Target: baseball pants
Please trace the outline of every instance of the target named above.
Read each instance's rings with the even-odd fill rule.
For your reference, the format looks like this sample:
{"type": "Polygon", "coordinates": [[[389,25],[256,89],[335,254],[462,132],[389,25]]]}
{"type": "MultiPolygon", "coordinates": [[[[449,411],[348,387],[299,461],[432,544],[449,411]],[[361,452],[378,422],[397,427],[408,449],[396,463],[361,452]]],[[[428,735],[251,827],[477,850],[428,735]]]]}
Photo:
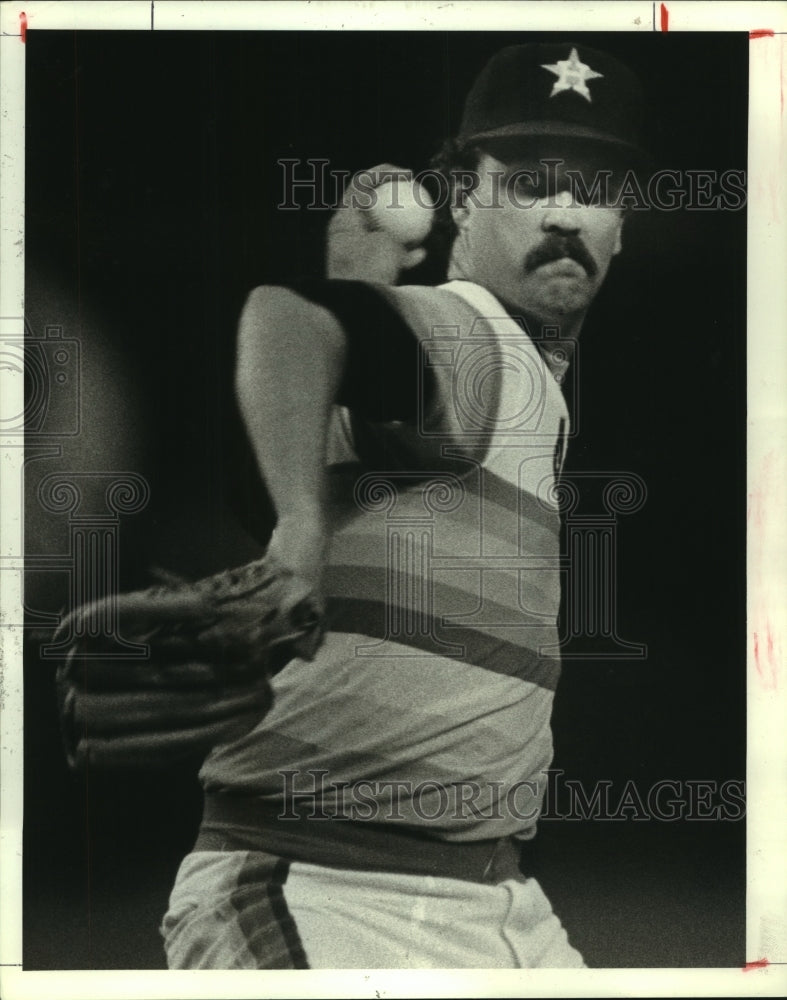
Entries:
{"type": "Polygon", "coordinates": [[[190,853],[181,864],[161,929],[170,969],[540,968],[583,968],[582,956],[569,944],[567,935],[535,878],[509,879],[493,885],[440,877],[340,869],[290,861],[258,851],[204,852],[190,853]]]}

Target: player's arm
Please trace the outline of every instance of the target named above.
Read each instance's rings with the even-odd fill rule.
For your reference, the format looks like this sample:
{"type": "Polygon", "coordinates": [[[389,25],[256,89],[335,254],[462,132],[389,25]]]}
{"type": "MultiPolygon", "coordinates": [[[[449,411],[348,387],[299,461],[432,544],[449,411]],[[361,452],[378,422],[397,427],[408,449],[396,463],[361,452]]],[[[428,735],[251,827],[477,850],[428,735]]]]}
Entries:
{"type": "MultiPolygon", "coordinates": [[[[270,545],[291,567],[318,585],[325,542],[325,457],[328,422],[332,405],[339,402],[380,421],[416,412],[415,385],[410,376],[415,370],[417,345],[408,329],[365,283],[395,284],[402,272],[421,262],[426,254],[402,229],[400,213],[394,216],[400,227],[392,235],[380,221],[380,211],[371,209],[374,189],[391,177],[410,178],[411,173],[391,164],[380,164],[353,176],[328,227],[325,270],[329,279],[342,279],[335,284],[319,282],[304,294],[284,287],[260,287],[248,297],[240,322],[236,385],[238,399],[259,467],[277,513],[277,525],[270,545]]],[[[428,228],[418,216],[421,240],[428,228]]]]}
{"type": "Polygon", "coordinates": [[[318,587],[325,542],[325,449],[330,409],[337,397],[346,364],[347,340],[343,328],[331,311],[286,287],[259,287],[250,293],[240,319],[236,376],[237,397],[254,453],[278,517],[271,545],[290,568],[318,587]]]}
{"type": "Polygon", "coordinates": [[[332,404],[345,405],[361,418],[374,423],[414,419],[420,404],[431,400],[431,380],[419,379],[420,351],[418,337],[380,286],[354,281],[303,281],[291,287],[259,287],[250,294],[240,320],[236,377],[236,394],[255,457],[278,517],[271,545],[279,560],[317,586],[326,539],[326,444],[332,404]]]}

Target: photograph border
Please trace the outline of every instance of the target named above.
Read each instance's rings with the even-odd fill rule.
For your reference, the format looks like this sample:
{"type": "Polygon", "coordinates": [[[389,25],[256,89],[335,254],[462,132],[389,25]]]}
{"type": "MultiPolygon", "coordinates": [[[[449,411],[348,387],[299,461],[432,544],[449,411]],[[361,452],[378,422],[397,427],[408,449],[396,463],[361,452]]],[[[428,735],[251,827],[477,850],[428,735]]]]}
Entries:
{"type": "MultiPolygon", "coordinates": [[[[784,675],[786,533],[784,528],[787,372],[787,250],[785,165],[787,161],[784,97],[787,68],[787,3],[448,3],[350,2],[158,3],[2,3],[0,46],[0,225],[0,317],[7,328],[24,334],[24,33],[37,30],[323,30],[449,30],[748,31],[750,35],[748,170],[747,579],[747,965],[742,969],[527,970],[502,972],[393,970],[281,972],[30,972],[22,970],[22,634],[23,528],[21,504],[22,441],[0,434],[0,466],[3,470],[0,572],[0,637],[3,667],[0,720],[0,882],[3,892],[0,950],[0,995],[9,998],[207,997],[400,996],[594,996],[613,995],[778,996],[787,991],[787,807],[784,790],[787,780],[787,680],[784,675]]],[[[4,374],[2,389],[9,412],[23,412],[21,379],[4,374]]]]}

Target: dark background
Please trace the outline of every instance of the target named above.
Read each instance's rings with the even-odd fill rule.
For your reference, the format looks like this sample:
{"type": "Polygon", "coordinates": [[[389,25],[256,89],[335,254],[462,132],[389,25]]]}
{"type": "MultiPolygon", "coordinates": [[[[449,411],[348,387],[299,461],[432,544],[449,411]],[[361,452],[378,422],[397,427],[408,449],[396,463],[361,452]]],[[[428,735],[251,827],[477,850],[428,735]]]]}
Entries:
{"type": "MultiPolygon", "coordinates": [[[[83,33],[30,31],[27,37],[26,301],[29,330],[36,337],[51,323],[81,342],[82,431],[64,442],[61,456],[28,462],[26,530],[28,553],[65,552],[69,525],[40,507],[34,493],[41,476],[57,470],[133,470],[147,477],[152,495],[146,510],[120,522],[120,575],[123,588],[147,584],[151,566],[200,575],[249,558],[260,550],[241,524],[251,512],[263,527],[270,512],[255,491],[231,399],[234,327],[245,296],[253,285],[321,272],[327,210],[281,212],[281,157],[327,157],[333,169],[355,170],[384,160],[421,170],[442,139],[456,129],[466,89],[491,53],[523,35],[488,33],[83,33]]],[[[555,709],[556,767],[585,782],[635,780],[643,794],[658,779],[726,781],[745,777],[745,212],[681,212],[633,212],[619,257],[583,331],[578,368],[577,437],[570,446],[567,471],[632,471],[648,484],[643,510],[619,521],[619,629],[622,639],[647,644],[646,660],[567,662],[555,709]]],[[[28,643],[26,665],[24,959],[26,969],[162,967],[157,928],[177,865],[193,841],[201,804],[193,771],[75,779],[67,773],[59,743],[50,663],[39,659],[37,637],[28,643]]],[[[651,821],[543,821],[538,842],[538,876],[575,943],[593,966],[719,966],[744,964],[745,823],[651,821]]],[[[583,35],[582,42],[616,53],[640,73],[652,115],[649,140],[659,165],[673,169],[746,169],[747,37],[743,34],[635,34],[583,35]]],[[[68,600],[65,573],[29,572],[26,601],[30,612],[58,611],[68,600]]]]}

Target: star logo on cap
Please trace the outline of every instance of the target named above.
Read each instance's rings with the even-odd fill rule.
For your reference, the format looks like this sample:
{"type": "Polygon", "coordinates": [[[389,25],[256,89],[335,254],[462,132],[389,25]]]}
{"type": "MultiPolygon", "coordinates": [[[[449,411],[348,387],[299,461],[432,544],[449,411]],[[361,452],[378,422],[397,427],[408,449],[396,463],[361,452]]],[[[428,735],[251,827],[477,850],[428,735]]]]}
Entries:
{"type": "Polygon", "coordinates": [[[574,90],[591,102],[592,98],[586,81],[596,78],[602,78],[603,74],[596,72],[580,60],[577,49],[572,47],[568,60],[560,60],[554,64],[540,64],[543,68],[555,74],[559,78],[555,83],[549,96],[552,97],[563,91],[574,90]]]}

